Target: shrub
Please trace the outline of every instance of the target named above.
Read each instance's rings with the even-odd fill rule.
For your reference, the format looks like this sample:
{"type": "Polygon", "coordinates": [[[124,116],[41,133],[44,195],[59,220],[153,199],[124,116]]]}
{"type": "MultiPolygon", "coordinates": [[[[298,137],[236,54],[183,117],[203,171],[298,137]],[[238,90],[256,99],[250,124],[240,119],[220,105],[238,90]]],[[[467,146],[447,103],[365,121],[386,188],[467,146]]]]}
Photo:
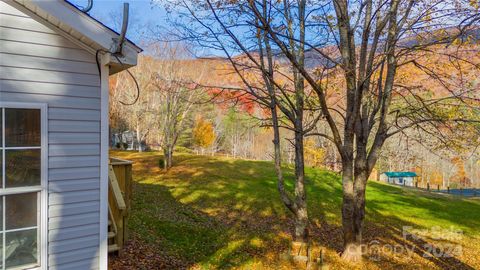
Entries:
{"type": "Polygon", "coordinates": [[[165,165],[165,161],[162,157],[160,160],[159,158],[159,166],[162,170],[163,169],[165,165]]]}
{"type": "Polygon", "coordinates": [[[126,149],[128,148],[128,144],[124,142],[117,142],[115,146],[117,149],[126,149]]]}

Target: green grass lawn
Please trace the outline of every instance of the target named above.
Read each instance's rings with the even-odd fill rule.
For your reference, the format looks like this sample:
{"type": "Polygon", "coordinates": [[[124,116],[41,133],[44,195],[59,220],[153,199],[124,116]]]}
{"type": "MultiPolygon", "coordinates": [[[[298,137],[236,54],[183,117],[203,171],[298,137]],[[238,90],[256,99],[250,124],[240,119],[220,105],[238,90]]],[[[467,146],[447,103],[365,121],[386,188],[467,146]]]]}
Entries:
{"type": "MultiPolygon", "coordinates": [[[[111,264],[114,269],[227,269],[233,268],[248,269],[290,269],[294,267],[282,256],[288,252],[293,226],[291,217],[282,204],[276,189],[276,180],[273,164],[269,162],[238,160],[221,157],[199,156],[187,154],[176,154],[173,169],[166,173],[159,168],[160,153],[111,152],[112,156],[134,161],[133,177],[135,182],[130,223],[132,239],[122,256],[112,259],[111,264]]],[[[480,231],[480,200],[426,193],[370,181],[367,190],[367,214],[364,237],[365,243],[377,243],[385,249],[374,257],[367,257],[358,268],[373,269],[480,269],[480,231]],[[403,239],[402,226],[409,226],[417,230],[453,229],[462,231],[461,239],[434,239],[431,235],[425,235],[418,239],[403,239]],[[461,252],[454,256],[438,258],[425,256],[434,246],[439,254],[452,246],[461,246],[461,252]],[[392,246],[413,247],[413,252],[393,252],[387,248],[392,246]]],[[[342,247],[341,220],[341,184],[338,174],[322,170],[307,168],[308,209],[311,222],[310,227],[312,246],[325,251],[325,262],[333,269],[350,269],[354,266],[342,263],[338,255],[342,247]]],[[[286,179],[292,179],[292,170],[286,168],[286,179]]],[[[287,185],[292,188],[291,181],[287,185]]]]}

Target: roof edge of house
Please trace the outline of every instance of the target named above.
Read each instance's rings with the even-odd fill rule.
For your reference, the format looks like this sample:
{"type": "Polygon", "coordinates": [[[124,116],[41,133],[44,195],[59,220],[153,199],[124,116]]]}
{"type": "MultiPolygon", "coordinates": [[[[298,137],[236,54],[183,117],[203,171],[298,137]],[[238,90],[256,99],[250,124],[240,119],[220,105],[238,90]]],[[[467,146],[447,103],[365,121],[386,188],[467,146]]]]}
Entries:
{"type": "MultiPolygon", "coordinates": [[[[63,0],[65,3],[72,7],[80,13],[85,15],[89,18],[97,23],[106,29],[107,29],[111,32],[119,36],[120,36],[120,33],[119,33],[110,27],[103,23],[99,20],[95,18],[89,14],[81,10],[75,5],[68,0],[63,0]]],[[[136,45],[137,44],[129,39],[130,38],[125,37],[125,42],[129,43],[132,46],[136,48],[138,53],[140,53],[144,51],[140,46],[136,45]]]]}
{"type": "MultiPolygon", "coordinates": [[[[119,39],[120,35],[116,32],[91,16],[83,12],[71,3],[66,0],[45,1],[41,0],[4,0],[4,2],[25,13],[35,20],[45,25],[92,54],[96,54],[100,51],[112,54],[116,45],[115,41],[119,39]]],[[[114,57],[109,57],[110,74],[114,74],[121,71],[137,65],[138,56],[143,50],[130,40],[126,39],[123,44],[122,49],[122,54],[114,57]]]]}

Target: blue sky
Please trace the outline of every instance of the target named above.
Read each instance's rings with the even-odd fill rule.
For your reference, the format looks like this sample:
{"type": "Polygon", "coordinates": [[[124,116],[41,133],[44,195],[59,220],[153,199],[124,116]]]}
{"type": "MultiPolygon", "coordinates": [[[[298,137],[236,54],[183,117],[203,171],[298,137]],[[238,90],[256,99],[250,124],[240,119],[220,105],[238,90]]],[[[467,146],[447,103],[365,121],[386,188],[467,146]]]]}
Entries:
{"type": "MultiPolygon", "coordinates": [[[[122,23],[123,3],[127,1],[130,5],[130,12],[129,27],[127,33],[128,38],[137,43],[141,42],[142,37],[152,34],[151,30],[158,26],[166,26],[167,24],[166,20],[167,14],[162,7],[152,5],[150,0],[130,0],[126,1],[116,0],[93,0],[93,7],[89,14],[108,26],[117,31],[119,31],[122,23]]],[[[86,0],[68,0],[73,4],[79,7],[83,7],[87,5],[88,1],[86,0]]]]}
{"type": "MultiPolygon", "coordinates": [[[[170,15],[160,3],[163,1],[155,0],[93,0],[93,8],[87,13],[111,28],[119,32],[122,24],[123,2],[127,2],[130,4],[129,25],[127,33],[127,38],[139,45],[145,48],[143,41],[149,42],[153,40],[166,40],[169,35],[164,33],[176,32],[172,27],[172,23],[180,18],[178,14],[170,7],[170,15]],[[157,4],[152,4],[153,1],[157,4]]],[[[196,55],[207,56],[223,56],[223,52],[219,51],[213,51],[208,48],[194,48],[196,55]]],[[[88,0],[67,0],[71,3],[80,8],[84,7],[88,4],[88,0]]]]}
{"type": "MultiPolygon", "coordinates": [[[[87,13],[119,33],[122,23],[123,3],[127,1],[130,5],[130,12],[129,25],[127,33],[127,37],[134,42],[142,47],[142,41],[162,40],[167,39],[168,34],[164,35],[166,33],[170,33],[176,31],[172,24],[175,21],[185,18],[176,13],[175,7],[170,8],[170,14],[159,4],[164,1],[156,0],[93,0],[93,9],[87,13]],[[153,1],[158,4],[152,4],[153,1]]],[[[217,50],[210,48],[202,48],[198,46],[192,48],[196,56],[225,56],[223,51],[217,50]]],[[[82,8],[88,4],[88,0],[67,0],[78,7],[82,8]]],[[[247,32],[247,28],[240,27],[235,29],[230,30],[237,33],[241,37],[247,32]]],[[[232,54],[240,53],[237,51],[231,51],[232,54]]]]}

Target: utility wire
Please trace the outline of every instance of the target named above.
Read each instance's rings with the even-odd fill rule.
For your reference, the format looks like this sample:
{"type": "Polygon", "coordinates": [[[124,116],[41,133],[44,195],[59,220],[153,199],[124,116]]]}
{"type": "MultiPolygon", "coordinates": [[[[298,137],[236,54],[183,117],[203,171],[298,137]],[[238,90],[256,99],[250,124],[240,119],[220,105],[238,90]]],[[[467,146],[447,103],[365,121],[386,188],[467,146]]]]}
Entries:
{"type": "MultiPolygon", "coordinates": [[[[127,69],[124,70],[130,75],[134,82],[136,87],[137,93],[137,94],[133,102],[129,103],[121,101],[118,101],[123,105],[130,106],[136,104],[140,96],[140,87],[134,75],[127,69]]],[[[99,59],[98,57],[100,52],[108,53],[110,52],[100,49],[98,51],[97,49],[95,56],[97,67],[99,73],[100,79],[101,77],[101,69],[99,59]]],[[[122,66],[126,66],[123,63],[116,54],[110,54],[113,55],[122,66]]]]}

